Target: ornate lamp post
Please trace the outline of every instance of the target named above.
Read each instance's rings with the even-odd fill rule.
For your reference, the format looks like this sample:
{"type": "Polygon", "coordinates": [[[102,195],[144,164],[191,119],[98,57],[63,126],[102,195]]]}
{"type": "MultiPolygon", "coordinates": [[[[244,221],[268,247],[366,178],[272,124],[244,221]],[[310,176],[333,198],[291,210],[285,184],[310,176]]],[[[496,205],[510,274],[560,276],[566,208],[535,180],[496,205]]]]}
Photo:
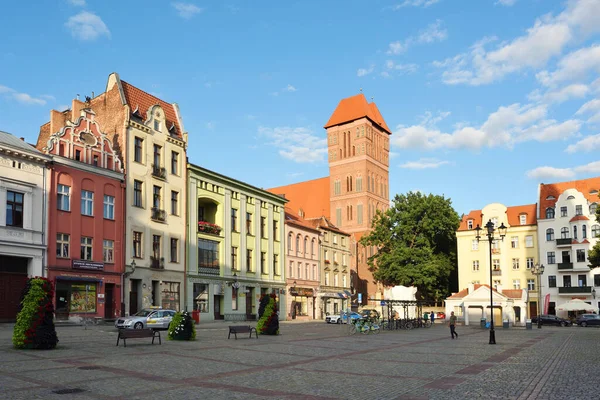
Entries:
{"type": "Polygon", "coordinates": [[[537,289],[538,293],[537,310],[537,325],[538,329],[541,329],[542,325],[540,313],[541,302],[542,300],[540,279],[543,274],[545,268],[543,264],[536,263],[531,269],[532,274],[537,277],[537,289]]]}
{"type": "MultiPolygon", "coordinates": [[[[493,262],[492,255],[492,245],[494,241],[498,239],[498,237],[494,237],[494,232],[497,231],[500,239],[503,241],[506,235],[507,227],[503,223],[495,230],[495,224],[491,221],[491,218],[485,226],[487,232],[485,233],[488,238],[489,246],[489,258],[490,266],[489,264],[490,274],[490,308],[491,320],[490,331],[489,344],[496,344],[495,337],[494,323],[493,300],[493,287],[492,266],[493,262]]],[[[475,229],[476,231],[476,238],[478,242],[482,239],[480,233],[482,229],[478,224],[475,229]]]]}

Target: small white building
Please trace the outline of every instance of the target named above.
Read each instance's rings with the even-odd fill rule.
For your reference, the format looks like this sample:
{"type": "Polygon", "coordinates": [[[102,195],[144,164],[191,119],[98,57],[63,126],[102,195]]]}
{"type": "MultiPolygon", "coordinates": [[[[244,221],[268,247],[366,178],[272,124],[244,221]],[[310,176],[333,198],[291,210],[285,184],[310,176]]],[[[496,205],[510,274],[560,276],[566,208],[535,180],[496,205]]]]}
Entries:
{"type": "MultiPolygon", "coordinates": [[[[489,285],[474,284],[469,284],[467,288],[460,291],[447,298],[445,302],[447,317],[452,312],[467,325],[476,325],[480,324],[481,319],[485,318],[487,322],[491,321],[490,306],[490,289],[489,285]]],[[[520,326],[524,326],[527,318],[528,318],[527,309],[528,292],[523,289],[517,289],[503,290],[500,285],[493,292],[494,326],[502,326],[503,321],[508,321],[511,325],[520,326]]]]}

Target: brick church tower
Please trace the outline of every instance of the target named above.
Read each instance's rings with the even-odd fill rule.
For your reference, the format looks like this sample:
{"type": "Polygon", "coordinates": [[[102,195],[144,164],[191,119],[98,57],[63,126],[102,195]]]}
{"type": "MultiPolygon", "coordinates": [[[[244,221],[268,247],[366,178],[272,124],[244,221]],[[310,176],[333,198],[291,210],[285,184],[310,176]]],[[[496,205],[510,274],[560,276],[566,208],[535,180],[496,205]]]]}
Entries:
{"type": "MultiPolygon", "coordinates": [[[[391,132],[375,104],[366,100],[363,93],[341,100],[327,123],[324,127],[327,131],[329,169],[330,213],[331,220],[339,228],[351,234],[356,241],[371,230],[371,222],[377,210],[383,211],[389,208],[389,149],[391,132]]],[[[358,245],[355,262],[357,275],[353,280],[357,292],[362,294],[362,305],[368,305],[367,299],[382,298],[381,288],[373,282],[372,275],[368,268],[367,258],[373,254],[374,249],[358,245]]]]}

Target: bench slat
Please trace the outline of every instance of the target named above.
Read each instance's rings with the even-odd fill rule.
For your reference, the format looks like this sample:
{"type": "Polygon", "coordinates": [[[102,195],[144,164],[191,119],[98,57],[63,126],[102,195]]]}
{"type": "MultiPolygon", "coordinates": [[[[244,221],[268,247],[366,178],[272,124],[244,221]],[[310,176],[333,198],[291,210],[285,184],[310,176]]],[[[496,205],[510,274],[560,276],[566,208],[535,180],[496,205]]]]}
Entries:
{"type": "Polygon", "coordinates": [[[152,344],[154,344],[155,337],[159,339],[159,344],[162,344],[161,339],[160,332],[150,329],[133,330],[119,329],[118,337],[116,346],[118,346],[121,339],[123,339],[124,347],[126,347],[126,339],[137,338],[152,337],[152,344]]]}
{"type": "Polygon", "coordinates": [[[249,326],[245,325],[247,326],[229,326],[229,331],[228,340],[233,332],[236,341],[237,339],[237,333],[249,333],[249,336],[251,339],[253,331],[256,336],[257,339],[259,337],[258,336],[256,328],[249,326]]]}

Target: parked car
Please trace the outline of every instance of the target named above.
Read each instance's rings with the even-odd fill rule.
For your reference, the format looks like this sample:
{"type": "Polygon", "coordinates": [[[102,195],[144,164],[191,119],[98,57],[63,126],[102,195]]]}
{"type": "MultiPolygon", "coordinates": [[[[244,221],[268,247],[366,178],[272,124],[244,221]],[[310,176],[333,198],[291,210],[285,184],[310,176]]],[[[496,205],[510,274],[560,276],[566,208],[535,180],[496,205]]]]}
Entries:
{"type": "Polygon", "coordinates": [[[435,314],[435,319],[445,320],[446,316],[444,312],[438,312],[433,314],[435,314]]]}
{"type": "Polygon", "coordinates": [[[377,310],[373,309],[364,309],[360,311],[360,314],[362,318],[374,318],[378,319],[380,318],[380,314],[377,310]]]}
{"type": "Polygon", "coordinates": [[[168,329],[169,326],[176,311],[172,310],[157,308],[149,308],[141,310],[133,316],[118,318],[115,322],[115,327],[119,329],[143,329],[147,328],[152,329],[168,329]]]}
{"type": "MultiPolygon", "coordinates": [[[[347,323],[348,319],[348,314],[345,312],[340,313],[342,314],[334,314],[326,316],[326,323],[331,323],[336,324],[347,323]]],[[[350,319],[353,321],[361,318],[361,315],[355,312],[351,312],[349,315],[350,315],[350,319]]]]}
{"type": "Polygon", "coordinates": [[[582,314],[578,316],[576,321],[577,325],[584,327],[589,326],[600,326],[600,315],[596,314],[582,314]]]}
{"type": "MultiPolygon", "coordinates": [[[[558,317],[554,315],[540,315],[539,318],[541,320],[541,324],[544,325],[565,326],[570,326],[573,324],[570,320],[563,318],[558,317]]],[[[536,316],[531,319],[533,325],[538,323],[538,316],[536,316]]]]}

